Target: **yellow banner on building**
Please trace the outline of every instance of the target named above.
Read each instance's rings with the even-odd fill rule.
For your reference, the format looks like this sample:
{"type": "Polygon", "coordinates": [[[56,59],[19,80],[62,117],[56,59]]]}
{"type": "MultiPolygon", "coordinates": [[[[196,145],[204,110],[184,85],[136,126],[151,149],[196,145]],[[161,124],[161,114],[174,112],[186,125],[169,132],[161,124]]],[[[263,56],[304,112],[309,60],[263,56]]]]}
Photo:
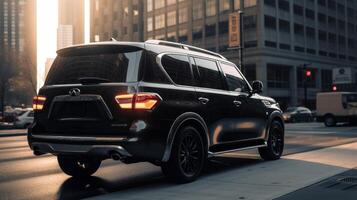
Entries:
{"type": "Polygon", "coordinates": [[[241,45],[240,36],[240,14],[237,12],[229,15],[229,47],[237,47],[241,45]]]}

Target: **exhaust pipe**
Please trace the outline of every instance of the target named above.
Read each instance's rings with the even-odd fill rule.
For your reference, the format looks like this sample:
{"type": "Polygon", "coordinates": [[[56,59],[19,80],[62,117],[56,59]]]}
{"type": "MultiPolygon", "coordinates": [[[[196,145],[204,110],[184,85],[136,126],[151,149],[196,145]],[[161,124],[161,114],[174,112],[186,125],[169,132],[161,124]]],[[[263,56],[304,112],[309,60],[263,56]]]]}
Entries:
{"type": "Polygon", "coordinates": [[[115,152],[114,151],[111,155],[111,157],[112,159],[118,161],[116,160],[121,160],[121,155],[119,153],[115,152]]]}

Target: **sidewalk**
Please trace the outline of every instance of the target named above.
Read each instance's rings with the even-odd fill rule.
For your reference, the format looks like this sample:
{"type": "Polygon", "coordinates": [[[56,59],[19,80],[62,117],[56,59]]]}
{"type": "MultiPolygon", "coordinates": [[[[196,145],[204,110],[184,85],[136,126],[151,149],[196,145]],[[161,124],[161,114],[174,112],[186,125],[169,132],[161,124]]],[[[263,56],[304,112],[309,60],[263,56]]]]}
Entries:
{"type": "Polygon", "coordinates": [[[23,136],[27,135],[27,129],[8,129],[6,130],[0,130],[0,137],[18,136],[23,136]]]}
{"type": "Polygon", "coordinates": [[[137,199],[135,200],[160,199],[166,200],[173,199],[200,199],[204,200],[213,199],[232,199],[256,200],[273,199],[311,185],[318,182],[335,175],[346,171],[357,166],[357,143],[343,145],[314,151],[285,156],[281,160],[268,162],[259,162],[256,164],[231,169],[226,171],[214,173],[202,176],[196,181],[190,184],[178,185],[167,183],[155,183],[131,188],[101,196],[98,196],[90,199],[137,199]]]}

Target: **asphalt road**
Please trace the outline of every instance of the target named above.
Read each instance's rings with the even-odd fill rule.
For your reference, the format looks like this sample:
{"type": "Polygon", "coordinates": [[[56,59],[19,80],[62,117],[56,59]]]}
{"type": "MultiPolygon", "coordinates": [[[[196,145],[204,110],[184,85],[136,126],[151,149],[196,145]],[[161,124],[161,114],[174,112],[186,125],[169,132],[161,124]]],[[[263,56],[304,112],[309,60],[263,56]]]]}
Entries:
{"type": "MultiPolygon", "coordinates": [[[[117,162],[109,160],[103,162],[99,171],[92,177],[86,180],[77,180],[63,174],[59,168],[55,157],[50,155],[45,155],[38,157],[34,157],[27,145],[26,136],[12,135],[3,131],[0,134],[0,199],[77,199],[99,195],[119,191],[124,191],[134,187],[153,185],[152,187],[158,187],[171,184],[164,179],[161,173],[160,168],[148,163],[139,163],[127,165],[117,162]]],[[[326,128],[321,124],[315,123],[301,124],[286,124],[286,141],[285,154],[290,154],[318,149],[357,141],[357,127],[347,126],[342,126],[330,128],[326,128]]],[[[207,176],[222,171],[239,168],[245,166],[254,165],[263,161],[259,159],[255,151],[249,151],[245,152],[233,153],[218,157],[210,161],[205,170],[203,176],[207,176]]]]}

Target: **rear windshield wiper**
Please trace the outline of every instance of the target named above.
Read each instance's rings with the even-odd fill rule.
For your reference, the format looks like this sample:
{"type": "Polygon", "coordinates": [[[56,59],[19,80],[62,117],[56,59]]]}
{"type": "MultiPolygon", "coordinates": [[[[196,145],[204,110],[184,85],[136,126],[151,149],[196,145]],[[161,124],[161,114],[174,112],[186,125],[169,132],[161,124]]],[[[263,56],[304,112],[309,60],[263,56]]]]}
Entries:
{"type": "Polygon", "coordinates": [[[111,82],[109,81],[111,80],[102,78],[96,77],[83,77],[78,79],[80,83],[84,85],[93,84],[106,83],[111,82]]]}

